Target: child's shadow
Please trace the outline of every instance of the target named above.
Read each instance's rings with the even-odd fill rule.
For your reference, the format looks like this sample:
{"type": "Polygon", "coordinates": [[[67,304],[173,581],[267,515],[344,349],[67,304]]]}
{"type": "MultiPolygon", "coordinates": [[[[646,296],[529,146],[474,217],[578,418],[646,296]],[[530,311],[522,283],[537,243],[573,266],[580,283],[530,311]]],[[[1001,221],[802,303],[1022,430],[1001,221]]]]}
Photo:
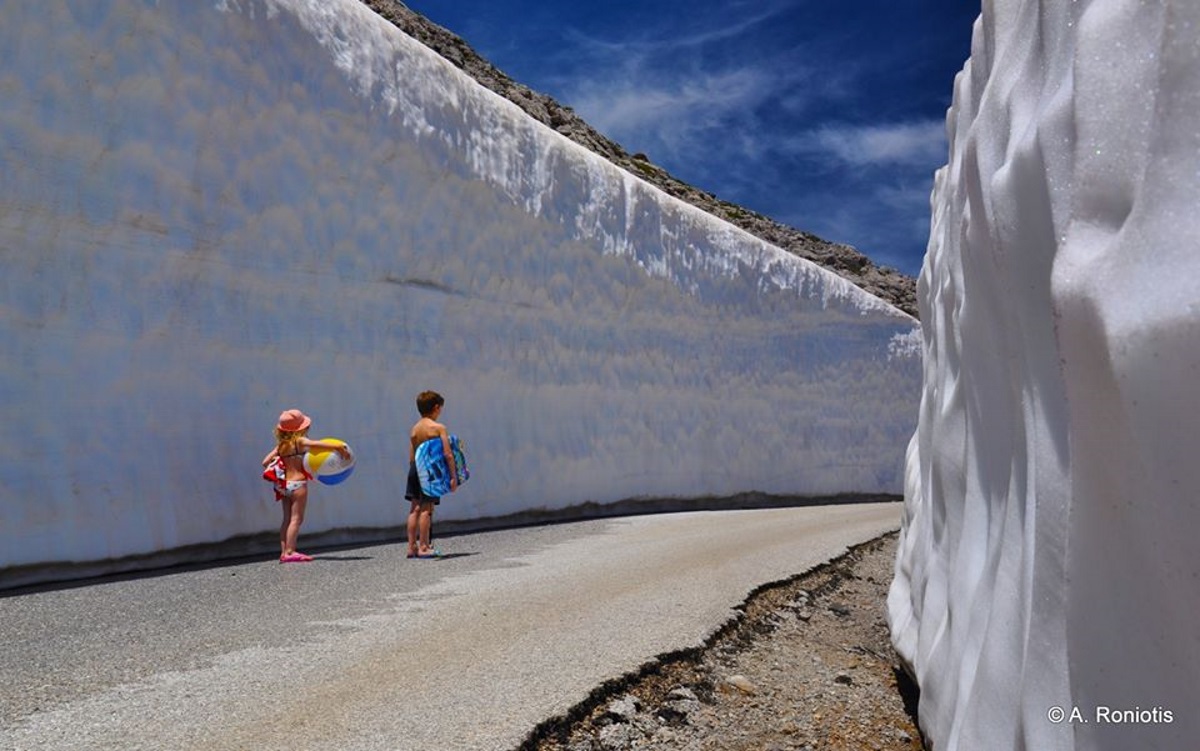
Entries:
{"type": "Polygon", "coordinates": [[[317,554],[313,556],[314,560],[325,561],[331,561],[342,562],[355,561],[374,560],[373,556],[338,555],[317,554]]]}
{"type": "Polygon", "coordinates": [[[445,553],[427,558],[421,558],[418,560],[427,561],[442,561],[457,558],[467,557],[479,555],[481,553],[475,552],[460,552],[456,553],[445,553]]]}

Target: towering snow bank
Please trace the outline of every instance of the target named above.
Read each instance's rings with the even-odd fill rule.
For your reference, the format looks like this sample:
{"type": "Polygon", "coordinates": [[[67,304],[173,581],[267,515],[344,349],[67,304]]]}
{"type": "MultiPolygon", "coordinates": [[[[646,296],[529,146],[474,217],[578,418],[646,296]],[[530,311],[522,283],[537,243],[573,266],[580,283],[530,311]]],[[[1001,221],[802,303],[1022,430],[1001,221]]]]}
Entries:
{"type": "Polygon", "coordinates": [[[440,508],[440,519],[465,519],[629,498],[901,491],[904,443],[915,427],[920,374],[914,321],[839,279],[656,191],[530,119],[352,0],[233,0],[165,3],[105,2],[0,5],[0,340],[6,450],[0,477],[0,567],[143,553],[273,529],[277,513],[257,468],[280,410],[296,405],[315,417],[314,434],[344,437],[358,452],[358,470],[344,486],[315,489],[304,531],[397,525],[403,521],[408,429],[418,391],[434,387],[449,399],[443,419],[467,441],[474,479],[440,508]]]}
{"type": "Polygon", "coordinates": [[[1076,2],[987,1],[948,118],[951,162],[936,178],[931,241],[919,288],[925,343],[925,381],[918,432],[909,450],[904,531],[889,607],[894,640],[919,679],[921,723],[937,750],[1194,748],[1200,729],[1199,563],[1194,536],[1200,525],[1200,298],[1198,290],[1200,219],[1200,4],[1187,0],[1148,3],[1131,0],[1076,2]]]}

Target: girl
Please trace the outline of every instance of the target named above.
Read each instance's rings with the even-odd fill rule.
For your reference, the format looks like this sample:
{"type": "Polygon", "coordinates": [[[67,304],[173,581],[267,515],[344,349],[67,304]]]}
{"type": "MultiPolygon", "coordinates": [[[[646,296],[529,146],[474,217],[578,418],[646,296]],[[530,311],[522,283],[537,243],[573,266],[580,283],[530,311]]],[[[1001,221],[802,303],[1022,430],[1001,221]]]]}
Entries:
{"type": "Polygon", "coordinates": [[[307,484],[312,476],[304,469],[303,456],[310,449],[336,450],[343,457],[349,457],[349,450],[344,444],[312,440],[306,437],[311,422],[310,418],[298,409],[289,409],[281,413],[275,430],[276,446],[262,459],[264,468],[278,458],[282,464],[280,482],[276,486],[276,500],[282,503],[283,517],[280,529],[281,563],[311,562],[312,557],[296,551],[296,546],[300,527],[303,521],[307,498],[307,484]]]}

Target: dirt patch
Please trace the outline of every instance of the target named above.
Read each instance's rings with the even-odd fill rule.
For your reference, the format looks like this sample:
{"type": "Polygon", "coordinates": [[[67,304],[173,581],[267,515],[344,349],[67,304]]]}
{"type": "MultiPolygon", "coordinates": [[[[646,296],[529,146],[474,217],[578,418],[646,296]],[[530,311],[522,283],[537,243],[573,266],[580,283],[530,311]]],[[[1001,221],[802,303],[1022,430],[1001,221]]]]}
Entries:
{"type": "Polygon", "coordinates": [[[892,578],[897,539],[894,533],[858,546],[842,557],[793,580],[760,588],[748,598],[739,616],[714,635],[703,648],[665,655],[633,676],[606,683],[564,717],[544,722],[521,747],[519,751],[623,751],[627,749],[709,751],[923,751],[925,747],[915,723],[916,689],[901,668],[890,641],[885,612],[886,594],[892,578]]]}

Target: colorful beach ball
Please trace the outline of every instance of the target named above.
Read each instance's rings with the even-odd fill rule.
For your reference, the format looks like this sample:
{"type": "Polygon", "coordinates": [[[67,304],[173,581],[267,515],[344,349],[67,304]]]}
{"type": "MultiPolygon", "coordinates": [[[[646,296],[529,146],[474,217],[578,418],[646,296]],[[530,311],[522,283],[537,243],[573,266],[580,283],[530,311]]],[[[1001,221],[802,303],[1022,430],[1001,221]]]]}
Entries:
{"type": "MultiPolygon", "coordinates": [[[[347,458],[343,458],[337,451],[331,450],[315,449],[306,453],[304,457],[304,465],[306,470],[320,482],[327,485],[336,485],[342,482],[352,474],[355,463],[353,453],[347,458]]],[[[334,438],[321,438],[321,442],[333,442],[343,445],[347,445],[344,441],[334,438]]]]}

